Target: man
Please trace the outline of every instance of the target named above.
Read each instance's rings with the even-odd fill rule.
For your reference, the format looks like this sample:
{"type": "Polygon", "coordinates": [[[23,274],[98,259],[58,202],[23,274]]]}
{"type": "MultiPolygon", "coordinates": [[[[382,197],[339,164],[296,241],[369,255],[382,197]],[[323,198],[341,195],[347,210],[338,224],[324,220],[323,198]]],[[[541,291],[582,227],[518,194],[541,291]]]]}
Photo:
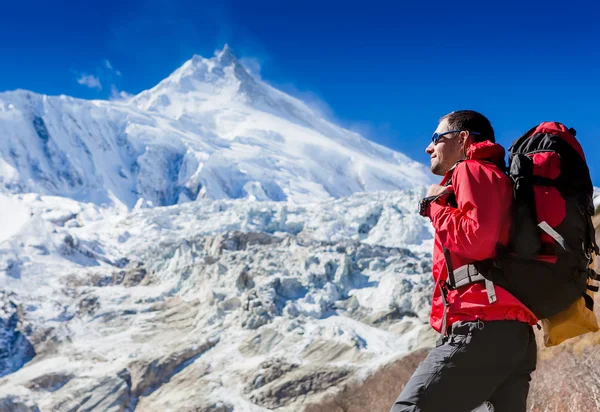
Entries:
{"type": "Polygon", "coordinates": [[[435,347],[419,366],[392,407],[391,412],[412,411],[428,412],[434,411],[468,412],[482,404],[497,412],[525,412],[531,372],[535,370],[537,352],[532,326],[537,323],[537,318],[530,310],[504,289],[484,279],[461,286],[455,283],[459,272],[464,274],[466,265],[495,257],[497,248],[508,244],[511,218],[512,186],[504,171],[504,149],[496,143],[493,129],[488,119],[477,112],[465,110],[450,113],[442,118],[426,151],[430,156],[431,172],[444,177],[440,184],[431,186],[420,205],[421,215],[429,217],[435,230],[435,239],[432,271],[435,282],[430,320],[431,326],[442,334],[435,347]]]}

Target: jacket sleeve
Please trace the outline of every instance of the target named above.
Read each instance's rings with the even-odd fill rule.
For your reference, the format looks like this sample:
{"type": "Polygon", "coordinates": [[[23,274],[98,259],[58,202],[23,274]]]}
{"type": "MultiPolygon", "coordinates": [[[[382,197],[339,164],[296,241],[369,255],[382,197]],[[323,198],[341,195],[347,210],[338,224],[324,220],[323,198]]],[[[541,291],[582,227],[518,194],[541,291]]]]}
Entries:
{"type": "Polygon", "coordinates": [[[429,216],[441,242],[451,253],[460,255],[468,259],[483,260],[494,256],[497,242],[500,236],[503,217],[501,202],[512,201],[507,198],[507,185],[500,181],[500,177],[489,165],[476,161],[465,161],[458,164],[452,177],[452,181],[457,204],[457,208],[434,202],[429,206],[429,216]]]}

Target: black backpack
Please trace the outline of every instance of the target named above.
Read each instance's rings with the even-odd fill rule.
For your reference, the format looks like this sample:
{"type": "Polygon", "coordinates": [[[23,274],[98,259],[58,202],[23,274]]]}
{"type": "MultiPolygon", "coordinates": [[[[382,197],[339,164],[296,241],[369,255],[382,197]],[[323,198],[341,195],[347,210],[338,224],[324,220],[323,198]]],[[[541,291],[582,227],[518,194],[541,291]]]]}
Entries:
{"type": "Polygon", "coordinates": [[[586,293],[588,289],[598,291],[597,287],[589,285],[589,279],[598,279],[598,275],[590,268],[594,251],[598,256],[598,247],[595,241],[595,233],[591,219],[594,213],[593,200],[593,185],[581,146],[575,137],[576,132],[559,123],[545,122],[533,128],[515,141],[509,149],[509,166],[507,172],[513,183],[514,207],[510,241],[508,247],[498,249],[496,259],[479,262],[456,269],[449,268],[449,287],[454,288],[485,280],[491,304],[495,301],[494,284],[503,287],[528,307],[540,320],[562,312],[583,295],[588,309],[593,310],[593,299],[586,293]]]}

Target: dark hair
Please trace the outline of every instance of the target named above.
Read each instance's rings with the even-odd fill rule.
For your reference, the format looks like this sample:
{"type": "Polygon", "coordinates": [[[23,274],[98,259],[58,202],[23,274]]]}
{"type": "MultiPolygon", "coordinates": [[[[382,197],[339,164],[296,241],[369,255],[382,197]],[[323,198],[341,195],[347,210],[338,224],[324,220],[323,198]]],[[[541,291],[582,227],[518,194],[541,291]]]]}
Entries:
{"type": "Polygon", "coordinates": [[[449,126],[449,130],[463,130],[481,133],[478,135],[471,135],[474,142],[479,142],[487,140],[495,143],[495,134],[490,122],[486,117],[476,111],[468,110],[460,110],[449,113],[440,120],[446,119],[449,126]]]}

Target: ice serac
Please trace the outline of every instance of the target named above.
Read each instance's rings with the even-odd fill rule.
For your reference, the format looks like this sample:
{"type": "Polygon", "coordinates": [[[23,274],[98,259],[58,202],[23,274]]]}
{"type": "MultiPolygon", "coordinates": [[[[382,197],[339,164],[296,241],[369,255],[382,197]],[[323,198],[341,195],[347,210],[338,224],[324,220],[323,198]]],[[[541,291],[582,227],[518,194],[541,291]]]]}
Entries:
{"type": "Polygon", "coordinates": [[[202,198],[213,199],[241,198],[305,203],[351,195],[356,192],[412,188],[431,182],[426,167],[401,154],[374,143],[356,133],[338,126],[300,100],[280,91],[250,74],[229,47],[210,58],[195,56],[154,87],[125,101],[89,101],[63,96],[46,96],[22,90],[0,93],[0,190],[11,193],[31,192],[61,196],[102,205],[123,204],[131,209],[141,198],[145,204],[157,206],[178,204],[202,198]]]}

